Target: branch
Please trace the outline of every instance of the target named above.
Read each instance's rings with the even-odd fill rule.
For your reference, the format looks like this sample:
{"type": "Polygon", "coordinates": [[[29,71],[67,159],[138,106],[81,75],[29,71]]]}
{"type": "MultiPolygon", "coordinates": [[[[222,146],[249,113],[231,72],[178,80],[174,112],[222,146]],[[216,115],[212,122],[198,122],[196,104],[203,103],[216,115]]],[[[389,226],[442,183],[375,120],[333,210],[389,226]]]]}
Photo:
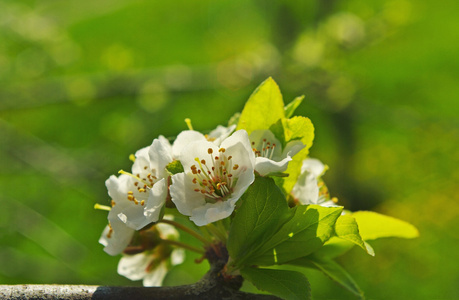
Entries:
{"type": "Polygon", "coordinates": [[[204,286],[197,284],[173,287],[124,287],[102,286],[78,285],[0,285],[0,299],[20,300],[29,299],[41,300],[48,299],[77,300],[103,300],[148,299],[153,300],[158,299],[175,300],[188,299],[192,300],[221,299],[245,299],[274,300],[279,298],[269,295],[254,294],[238,291],[233,289],[223,288],[217,285],[213,286],[204,286]]]}
{"type": "Polygon", "coordinates": [[[242,276],[235,276],[231,277],[225,276],[222,272],[226,264],[227,258],[226,248],[213,245],[216,247],[207,249],[206,253],[206,257],[209,261],[211,266],[210,270],[197,282],[193,284],[170,287],[126,287],[104,286],[70,285],[0,285],[0,299],[20,300],[29,299],[41,300],[48,299],[75,300],[120,300],[131,299],[129,300],[143,299],[156,300],[154,299],[177,300],[187,299],[194,300],[232,299],[249,300],[277,300],[280,298],[270,295],[255,294],[239,291],[243,281],[242,276]]]}

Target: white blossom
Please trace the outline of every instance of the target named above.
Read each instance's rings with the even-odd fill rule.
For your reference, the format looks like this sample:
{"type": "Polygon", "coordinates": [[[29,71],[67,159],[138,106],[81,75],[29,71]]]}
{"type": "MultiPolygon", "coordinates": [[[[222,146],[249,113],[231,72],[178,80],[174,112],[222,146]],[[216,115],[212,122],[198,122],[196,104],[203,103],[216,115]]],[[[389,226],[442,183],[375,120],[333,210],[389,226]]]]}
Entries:
{"type": "Polygon", "coordinates": [[[105,229],[99,241],[99,242],[105,246],[104,250],[111,255],[120,254],[129,243],[135,230],[139,230],[149,224],[158,220],[162,209],[165,203],[168,192],[165,166],[173,160],[168,149],[164,142],[159,139],[155,139],[150,147],[146,147],[139,150],[135,154],[135,160],[132,167],[132,173],[123,172],[117,177],[113,175],[106,180],[106,184],[111,201],[112,207],[108,215],[109,224],[105,229]]]}
{"type": "Polygon", "coordinates": [[[325,165],[317,159],[309,158],[304,160],[302,166],[300,175],[295,185],[292,190],[292,194],[296,200],[303,205],[316,204],[327,207],[336,206],[335,202],[330,199],[327,189],[320,177],[325,173],[326,169],[325,165]]]}
{"type": "Polygon", "coordinates": [[[227,217],[233,212],[236,202],[254,180],[255,155],[251,149],[247,131],[239,130],[223,141],[220,146],[208,141],[197,141],[189,144],[181,153],[179,158],[184,168],[184,172],[172,176],[172,184],[170,188],[171,197],[179,212],[188,216],[199,227],[227,217]]]}
{"type": "Polygon", "coordinates": [[[255,130],[250,134],[250,138],[252,149],[255,154],[256,158],[255,171],[259,173],[262,177],[271,173],[287,171],[289,161],[291,161],[293,156],[306,146],[301,141],[297,140],[287,143],[284,149],[282,149],[282,144],[274,135],[270,130],[255,130]]]}
{"type": "MultiPolygon", "coordinates": [[[[143,286],[161,286],[164,279],[170,267],[180,264],[184,261],[184,250],[180,248],[175,248],[168,244],[160,242],[155,248],[135,255],[124,255],[121,259],[118,265],[118,273],[121,275],[126,277],[131,280],[143,280],[143,286]]],[[[178,240],[179,234],[175,228],[167,224],[160,223],[155,225],[160,238],[163,240],[178,240]]],[[[168,219],[167,215],[165,218],[168,219]]]]}

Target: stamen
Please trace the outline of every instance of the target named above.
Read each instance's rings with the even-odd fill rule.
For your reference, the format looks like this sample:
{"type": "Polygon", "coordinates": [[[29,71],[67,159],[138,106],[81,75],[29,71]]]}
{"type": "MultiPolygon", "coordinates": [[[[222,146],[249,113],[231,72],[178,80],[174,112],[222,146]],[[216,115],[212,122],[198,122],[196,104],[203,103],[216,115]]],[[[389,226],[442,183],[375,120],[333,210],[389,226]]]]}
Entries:
{"type": "Polygon", "coordinates": [[[94,205],[94,209],[109,211],[111,210],[111,207],[103,205],[101,205],[97,203],[94,205]]]}
{"type": "Polygon", "coordinates": [[[184,120],[186,124],[189,129],[189,130],[193,130],[192,123],[191,125],[191,120],[188,118],[187,118],[184,120]]]}
{"type": "Polygon", "coordinates": [[[136,158],[134,154],[130,154],[129,156],[129,160],[132,160],[130,161],[135,162],[136,158]]]}

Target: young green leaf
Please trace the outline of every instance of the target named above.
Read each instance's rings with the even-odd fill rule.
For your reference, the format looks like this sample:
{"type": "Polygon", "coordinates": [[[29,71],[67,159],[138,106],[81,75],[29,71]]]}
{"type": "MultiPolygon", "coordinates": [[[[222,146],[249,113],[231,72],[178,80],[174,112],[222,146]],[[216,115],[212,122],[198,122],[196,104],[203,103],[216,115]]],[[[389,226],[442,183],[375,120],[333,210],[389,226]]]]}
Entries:
{"type": "Polygon", "coordinates": [[[285,220],[289,211],[286,200],[282,193],[271,178],[257,177],[254,182],[249,188],[240,200],[241,205],[237,210],[229,232],[227,247],[229,253],[232,261],[239,266],[247,259],[256,254],[258,248],[277,231],[277,229],[285,220]]]}
{"type": "Polygon", "coordinates": [[[297,97],[291,102],[287,105],[286,105],[284,109],[285,111],[285,116],[286,118],[290,118],[293,114],[298,106],[301,104],[304,99],[304,95],[297,97]]]}
{"type": "Polygon", "coordinates": [[[292,190],[300,175],[301,171],[301,167],[304,159],[306,159],[314,138],[314,128],[309,118],[303,117],[294,117],[290,119],[282,119],[275,124],[269,129],[281,140],[286,143],[293,140],[300,140],[306,146],[302,150],[295,155],[289,163],[287,170],[284,172],[289,174],[289,177],[276,179],[276,183],[288,194],[292,190]]]}
{"type": "Polygon", "coordinates": [[[268,292],[284,299],[293,300],[306,300],[311,299],[311,294],[310,285],[307,278],[301,273],[294,271],[271,269],[262,269],[249,267],[241,270],[241,275],[260,290],[268,292]]]}
{"type": "Polygon", "coordinates": [[[253,130],[260,130],[269,129],[271,125],[277,122],[277,121],[285,116],[284,105],[279,87],[271,77],[269,77],[255,90],[246,103],[243,110],[240,115],[237,130],[244,129],[250,134],[253,130]]]}
{"type": "Polygon", "coordinates": [[[304,267],[312,268],[317,269],[321,271],[331,279],[361,299],[364,299],[363,293],[357,284],[346,270],[333,260],[312,255],[307,257],[301,258],[288,263],[288,264],[304,267]]]}
{"type": "Polygon", "coordinates": [[[309,255],[321,247],[333,234],[335,223],[342,211],[342,207],[324,207],[317,205],[310,205],[306,206],[298,206],[292,209],[293,216],[268,240],[264,242],[262,248],[256,253],[261,253],[257,256],[252,258],[251,262],[256,265],[265,265],[282,264],[295,259],[309,255]]]}
{"type": "Polygon", "coordinates": [[[353,243],[337,237],[335,236],[334,236],[324,243],[323,247],[322,247],[317,251],[313,254],[315,255],[326,258],[330,258],[331,259],[340,256],[344,254],[354,247],[355,244],[353,243]]]}
{"type": "Polygon", "coordinates": [[[282,119],[284,130],[285,141],[288,142],[292,140],[301,140],[308,150],[312,145],[314,137],[314,128],[312,123],[310,119],[302,116],[296,116],[289,119],[282,119]]]}
{"type": "Polygon", "coordinates": [[[380,238],[389,237],[410,238],[414,238],[419,236],[419,232],[414,226],[407,222],[398,219],[373,212],[369,211],[358,211],[352,214],[352,215],[358,223],[360,235],[363,240],[372,240],[380,238]]]}
{"type": "Polygon", "coordinates": [[[366,243],[363,240],[359,233],[359,228],[355,219],[349,214],[345,214],[340,216],[337,221],[335,225],[335,232],[336,236],[340,238],[348,241],[360,247],[364,250],[370,255],[374,256],[374,252],[372,248],[366,243]]]}

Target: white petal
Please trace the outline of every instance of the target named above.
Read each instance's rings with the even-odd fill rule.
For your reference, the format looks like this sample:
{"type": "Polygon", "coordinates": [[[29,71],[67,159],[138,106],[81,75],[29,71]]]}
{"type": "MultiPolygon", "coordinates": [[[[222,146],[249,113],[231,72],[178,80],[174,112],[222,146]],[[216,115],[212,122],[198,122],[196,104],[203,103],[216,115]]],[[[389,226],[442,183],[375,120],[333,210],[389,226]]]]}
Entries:
{"type": "Polygon", "coordinates": [[[165,168],[169,163],[173,161],[171,147],[165,138],[161,139],[160,138],[154,140],[152,144],[149,148],[149,153],[148,151],[150,162],[150,167],[156,171],[155,176],[160,179],[168,176],[167,172],[165,168]]]}
{"type": "Polygon", "coordinates": [[[194,165],[199,166],[195,159],[197,158],[207,160],[208,160],[210,164],[211,156],[208,152],[208,149],[212,149],[214,154],[218,153],[219,147],[213,143],[207,141],[201,141],[191,142],[182,152],[179,157],[185,172],[191,172],[191,167],[194,165]]]}
{"type": "Polygon", "coordinates": [[[144,277],[143,284],[145,286],[161,286],[164,279],[166,275],[168,270],[166,261],[164,261],[159,264],[157,268],[153,270],[144,277]]]}
{"type": "Polygon", "coordinates": [[[319,194],[319,189],[317,179],[312,173],[304,172],[299,177],[295,185],[292,190],[292,193],[295,198],[299,200],[300,203],[305,205],[308,204],[318,204],[319,194]]]}
{"type": "Polygon", "coordinates": [[[135,230],[126,226],[121,222],[119,221],[111,224],[113,230],[109,238],[108,235],[110,230],[109,226],[106,226],[99,240],[99,243],[105,246],[104,249],[105,252],[112,256],[117,255],[124,251],[124,250],[129,244],[131,240],[135,230]]]}
{"type": "Polygon", "coordinates": [[[205,136],[201,133],[196,131],[190,130],[185,130],[187,131],[182,131],[177,137],[173,144],[172,149],[172,155],[174,159],[177,159],[180,155],[183,149],[187,147],[190,143],[197,141],[206,141],[206,140],[205,136]]]}
{"type": "Polygon", "coordinates": [[[282,160],[278,162],[275,161],[264,157],[258,157],[256,158],[255,171],[259,173],[262,177],[270,173],[277,172],[283,172],[287,170],[289,161],[293,160],[288,156],[282,160]]]}
{"type": "Polygon", "coordinates": [[[143,211],[144,217],[145,215],[146,222],[145,226],[149,223],[158,221],[161,211],[166,201],[166,198],[168,193],[167,182],[165,178],[164,178],[159,181],[155,183],[150,191],[148,200],[147,200],[145,208],[143,211]]]}
{"type": "Polygon", "coordinates": [[[116,203],[112,208],[109,214],[109,220],[112,221],[115,214],[125,225],[134,229],[138,230],[144,227],[151,222],[145,217],[144,212],[144,208],[140,203],[136,204],[134,202],[126,200],[127,201],[116,203]]]}
{"type": "Polygon", "coordinates": [[[106,180],[105,184],[107,188],[109,196],[116,202],[118,202],[126,200],[127,198],[128,187],[131,181],[131,177],[123,174],[118,177],[112,175],[106,180]]]}
{"type": "Polygon", "coordinates": [[[178,265],[184,262],[185,258],[185,250],[182,248],[177,248],[173,250],[171,254],[171,263],[173,266],[178,265]]]}
{"type": "Polygon", "coordinates": [[[200,206],[205,205],[205,198],[201,194],[194,191],[193,183],[190,178],[184,173],[179,173],[172,176],[172,184],[170,187],[170,193],[172,200],[175,204],[179,212],[184,215],[191,216],[192,210],[200,206]]]}
{"type": "Polygon", "coordinates": [[[236,144],[240,144],[245,150],[245,154],[249,159],[252,165],[252,167],[254,166],[255,158],[247,132],[244,130],[238,130],[229,137],[222,142],[221,147],[224,148],[228,149],[236,145],[236,144]]]}
{"type": "Polygon", "coordinates": [[[315,178],[319,177],[324,174],[323,173],[325,168],[325,166],[320,160],[312,158],[309,158],[305,160],[304,159],[301,170],[302,173],[307,171],[307,172],[311,173],[315,178]]]}
{"type": "Polygon", "coordinates": [[[148,173],[150,168],[150,161],[148,153],[150,147],[144,147],[136,152],[135,155],[135,160],[132,167],[132,173],[135,174],[139,174],[148,173]],[[146,166],[148,171],[147,171],[143,168],[146,166]]]}
{"type": "Polygon", "coordinates": [[[139,280],[144,278],[147,274],[146,270],[152,259],[152,257],[144,254],[145,253],[139,253],[141,254],[129,255],[123,256],[120,261],[118,265],[118,269],[117,270],[119,274],[131,280],[139,280]]]}
{"type": "Polygon", "coordinates": [[[216,129],[212,130],[208,135],[208,139],[210,140],[217,145],[220,145],[222,141],[228,137],[235,129],[237,125],[232,125],[228,127],[223,127],[225,126],[218,125],[216,129]]]}
{"type": "Polygon", "coordinates": [[[168,139],[161,135],[158,138],[162,144],[166,146],[166,147],[169,151],[169,153],[172,153],[172,146],[169,141],[168,139]]]}
{"type": "Polygon", "coordinates": [[[238,180],[234,188],[230,198],[227,201],[234,205],[247,189],[253,182],[255,180],[255,176],[253,170],[254,169],[247,169],[247,170],[238,174],[238,180]]]}
{"type": "Polygon", "coordinates": [[[219,201],[213,204],[207,203],[203,206],[199,206],[192,211],[192,215],[189,220],[193,221],[197,226],[203,226],[208,224],[225,218],[231,215],[234,210],[235,205],[228,201],[219,201]]]}
{"type": "Polygon", "coordinates": [[[179,239],[179,233],[175,228],[174,226],[167,224],[163,223],[159,223],[154,226],[157,228],[162,239],[177,240],[179,239]]]}
{"type": "Polygon", "coordinates": [[[295,155],[304,148],[305,148],[305,146],[301,141],[297,140],[287,143],[284,149],[282,155],[282,157],[286,157],[288,156],[292,157],[295,155]]]}

